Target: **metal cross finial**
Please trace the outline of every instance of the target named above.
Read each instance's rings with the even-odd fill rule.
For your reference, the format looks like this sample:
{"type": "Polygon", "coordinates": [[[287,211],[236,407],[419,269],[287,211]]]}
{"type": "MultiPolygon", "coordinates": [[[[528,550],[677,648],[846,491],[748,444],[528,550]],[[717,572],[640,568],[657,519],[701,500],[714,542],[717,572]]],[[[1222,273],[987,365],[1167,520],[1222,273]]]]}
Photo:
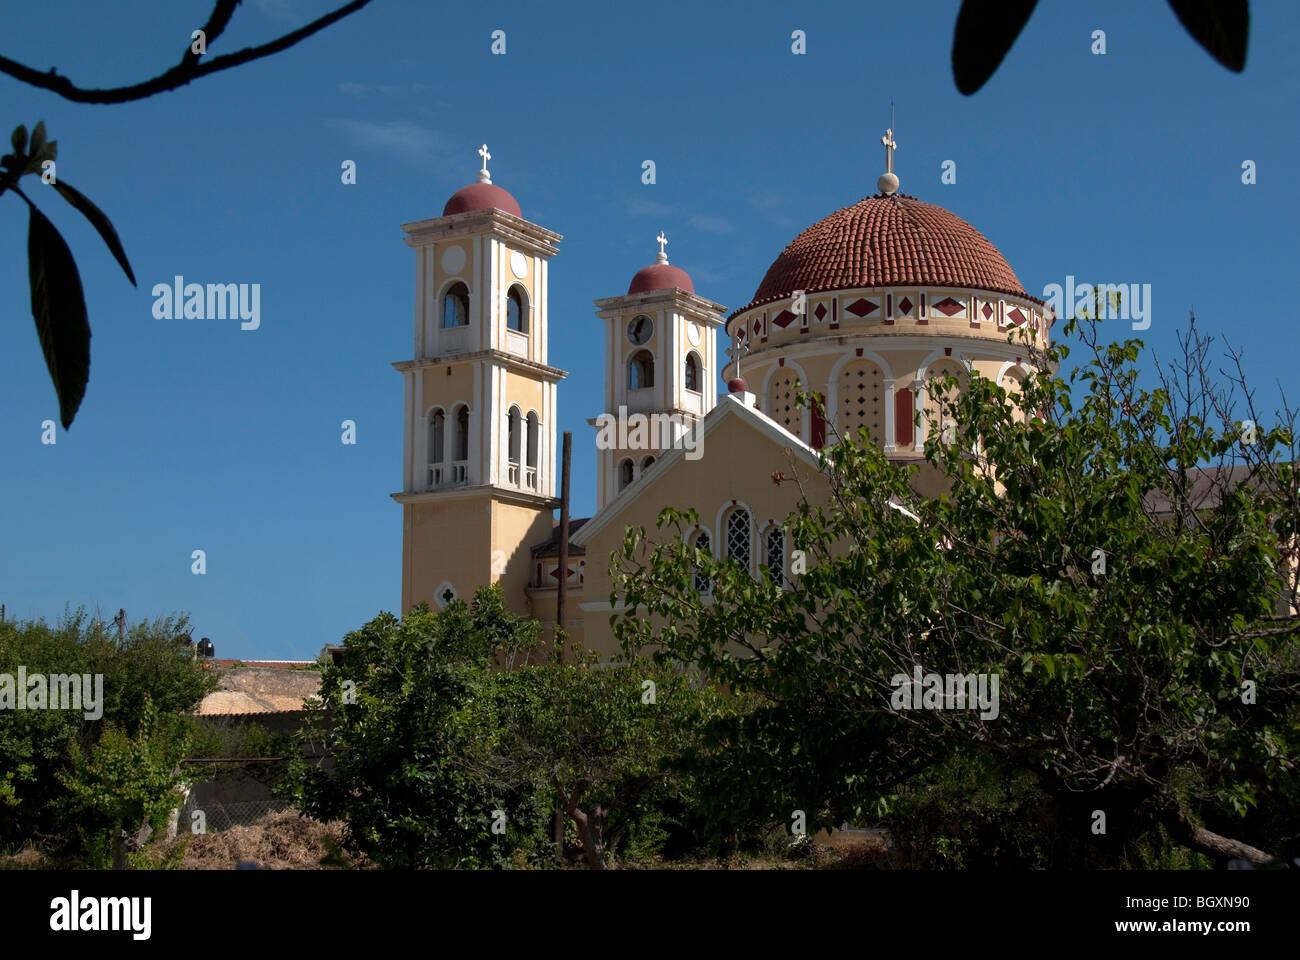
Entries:
{"type": "Polygon", "coordinates": [[[487,161],[491,159],[491,155],[488,150],[487,145],[483,144],[477,152],[482,159],[482,171],[487,173],[487,161]]]}
{"type": "Polygon", "coordinates": [[[665,248],[668,242],[668,241],[662,230],[661,230],[657,236],[656,241],[660,247],[658,255],[660,262],[667,262],[665,248]]]}
{"type": "Polygon", "coordinates": [[[881,138],[881,142],[886,148],[887,173],[893,173],[893,152],[897,145],[892,136],[892,127],[887,130],[885,135],[881,138]]]}

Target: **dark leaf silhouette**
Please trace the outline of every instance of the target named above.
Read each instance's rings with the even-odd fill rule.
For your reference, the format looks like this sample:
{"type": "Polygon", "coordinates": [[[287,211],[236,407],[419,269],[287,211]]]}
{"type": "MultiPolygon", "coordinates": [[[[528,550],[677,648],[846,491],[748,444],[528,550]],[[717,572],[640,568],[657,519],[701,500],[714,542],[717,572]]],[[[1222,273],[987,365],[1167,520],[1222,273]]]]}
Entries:
{"type": "Polygon", "coordinates": [[[85,216],[99,233],[132,284],[136,286],[136,280],[126,254],[116,231],[107,216],[85,196],[65,182],[57,180],[52,184],[60,195],[85,216]]]}
{"type": "Polygon", "coordinates": [[[83,399],[89,375],[91,335],[79,273],[70,250],[52,223],[35,206],[30,206],[28,250],[32,311],[45,360],[59,400],[61,421],[65,430],[69,428],[83,399]]]}
{"type": "Polygon", "coordinates": [[[952,67],[957,88],[963,94],[970,95],[978,91],[994,73],[1014,43],[1035,8],[1037,0],[964,0],[957,17],[952,52],[952,67]]]}
{"type": "Polygon", "coordinates": [[[16,156],[23,154],[27,141],[27,131],[25,125],[20,125],[11,132],[11,144],[16,156]]]}
{"type": "Polygon", "coordinates": [[[1245,67],[1248,38],[1249,16],[1249,0],[1169,0],[1169,4],[1182,24],[1197,42],[1223,66],[1240,73],[1245,67]]]}

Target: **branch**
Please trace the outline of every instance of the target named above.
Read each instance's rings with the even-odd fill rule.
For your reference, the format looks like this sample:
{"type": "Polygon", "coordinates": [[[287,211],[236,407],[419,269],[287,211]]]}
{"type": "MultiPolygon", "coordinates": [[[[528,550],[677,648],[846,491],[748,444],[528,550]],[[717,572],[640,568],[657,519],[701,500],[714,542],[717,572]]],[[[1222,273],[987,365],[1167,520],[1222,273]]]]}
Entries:
{"type": "MultiPolygon", "coordinates": [[[[147,81],[124,87],[92,89],[80,88],[54,70],[44,73],[0,55],[0,71],[32,86],[52,91],[73,102],[101,104],[114,104],[144,99],[185,85],[203,76],[233,67],[277,53],[290,47],[368,5],[372,0],[353,0],[347,4],[294,31],[266,44],[223,55],[205,62],[199,62],[188,46],[179,64],[162,74],[147,81]]],[[[223,30],[235,4],[229,0],[218,0],[206,27],[214,32],[208,39],[213,39],[223,30]]]]}

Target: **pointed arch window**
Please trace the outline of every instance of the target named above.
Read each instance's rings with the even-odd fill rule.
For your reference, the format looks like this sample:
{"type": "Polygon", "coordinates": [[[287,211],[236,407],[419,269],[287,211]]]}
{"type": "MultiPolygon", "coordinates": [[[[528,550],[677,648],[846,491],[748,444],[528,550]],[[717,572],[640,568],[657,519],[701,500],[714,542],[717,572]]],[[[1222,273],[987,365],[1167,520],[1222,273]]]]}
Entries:
{"type": "Polygon", "coordinates": [[[689,352],[686,357],[684,368],[684,384],[686,389],[696,392],[700,392],[700,362],[698,356],[693,352],[689,352]]]}
{"type": "MultiPolygon", "coordinates": [[[[693,578],[694,588],[701,594],[710,594],[712,586],[711,581],[703,575],[702,567],[695,564],[693,578]]],[[[708,532],[701,529],[694,537],[693,546],[698,550],[709,552],[711,547],[711,541],[708,532]]]]}
{"type": "Polygon", "coordinates": [[[778,586],[782,587],[786,586],[785,575],[785,537],[784,530],[778,526],[771,526],[767,531],[765,541],[765,564],[772,581],[778,586]]]}
{"type": "Polygon", "coordinates": [[[628,390],[636,390],[654,386],[654,357],[648,350],[639,350],[631,356],[628,362],[628,390]]]}
{"type": "Polygon", "coordinates": [[[442,325],[444,329],[452,328],[467,325],[469,316],[469,292],[464,283],[456,282],[448,289],[443,299],[443,310],[442,325]]]}
{"type": "Polygon", "coordinates": [[[725,526],[726,548],[727,557],[736,561],[747,571],[751,569],[751,520],[749,512],[743,508],[737,508],[728,515],[725,526]]]}
{"type": "Polygon", "coordinates": [[[526,301],[522,289],[517,285],[513,285],[507,293],[507,328],[523,333],[528,333],[526,301]]]}

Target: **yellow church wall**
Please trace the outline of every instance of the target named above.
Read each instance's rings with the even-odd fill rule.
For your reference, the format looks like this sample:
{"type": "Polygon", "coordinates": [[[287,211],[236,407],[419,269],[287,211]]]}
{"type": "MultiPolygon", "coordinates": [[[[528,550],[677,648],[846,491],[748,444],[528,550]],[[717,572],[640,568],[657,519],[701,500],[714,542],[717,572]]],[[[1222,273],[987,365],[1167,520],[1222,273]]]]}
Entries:
{"type": "Polygon", "coordinates": [[[478,586],[488,583],[491,569],[491,517],[486,499],[461,499],[404,504],[404,552],[403,611],[422,601],[433,604],[433,593],[444,580],[453,584],[460,597],[468,602],[478,586]]]}
{"type": "Polygon", "coordinates": [[[507,411],[512,404],[519,406],[522,417],[526,419],[529,410],[537,412],[539,419],[543,417],[544,390],[541,381],[527,377],[513,371],[505,370],[504,378],[503,406],[507,411]]]}
{"type": "Polygon", "coordinates": [[[442,406],[449,414],[455,405],[462,402],[469,404],[472,408],[476,406],[476,399],[473,394],[474,382],[474,366],[462,363],[423,368],[423,392],[422,405],[419,412],[422,416],[435,404],[442,406]]]}
{"type": "MultiPolygon", "coordinates": [[[[792,477],[791,464],[781,448],[750,425],[733,416],[717,426],[704,437],[704,457],[695,461],[682,459],[665,466],[667,473],[586,544],[586,596],[595,602],[606,601],[610,593],[609,556],[621,546],[626,526],[644,526],[652,536],[669,535],[654,528],[658,513],[664,506],[696,507],[702,525],[709,530],[714,550],[718,550],[719,509],[730,506],[733,499],[749,509],[754,523],[752,542],[756,546],[759,534],[771,520],[780,523],[797,508],[799,489],[793,482],[773,483],[772,474],[780,471],[792,477]]],[[[584,612],[586,646],[606,658],[619,652],[609,622],[610,610],[589,610],[584,612]]],[[[799,472],[811,494],[826,497],[825,481],[815,469],[800,461],[799,472]]]]}
{"type": "Polygon", "coordinates": [[[547,539],[551,534],[553,523],[552,510],[494,501],[491,512],[491,552],[489,556],[490,581],[500,583],[508,606],[519,613],[529,613],[529,604],[526,589],[532,577],[533,565],[529,551],[532,546],[547,539]]]}

